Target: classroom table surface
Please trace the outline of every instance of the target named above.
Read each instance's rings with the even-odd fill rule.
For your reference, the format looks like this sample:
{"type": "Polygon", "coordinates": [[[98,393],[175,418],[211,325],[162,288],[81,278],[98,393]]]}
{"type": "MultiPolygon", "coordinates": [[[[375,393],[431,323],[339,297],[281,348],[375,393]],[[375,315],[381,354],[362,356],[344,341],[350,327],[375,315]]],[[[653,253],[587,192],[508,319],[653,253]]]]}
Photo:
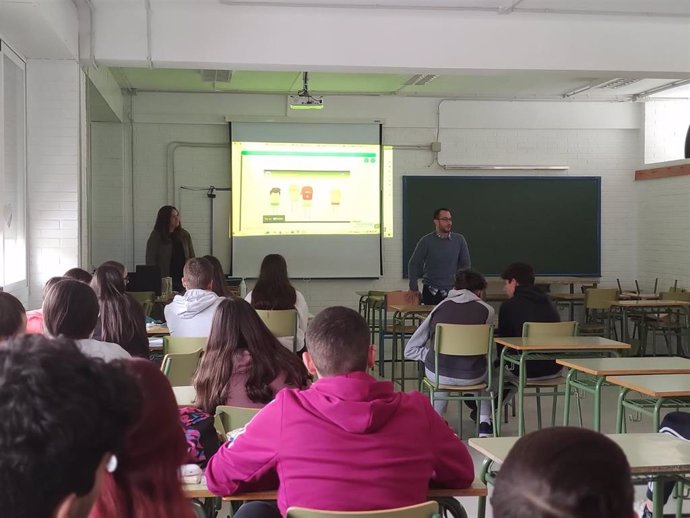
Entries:
{"type": "Polygon", "coordinates": [[[690,359],[678,357],[631,357],[629,358],[567,358],[557,359],[556,363],[581,372],[595,376],[626,376],[643,374],[647,375],[660,374],[690,374],[690,359]]]}
{"type": "MultiPolygon", "coordinates": [[[[481,482],[476,479],[470,487],[461,489],[455,488],[429,488],[427,496],[430,498],[453,497],[479,497],[487,495],[487,487],[481,482]]],[[[226,501],[272,500],[277,500],[277,490],[263,491],[240,493],[222,498],[226,501]]],[[[209,491],[204,482],[197,484],[184,484],[185,495],[189,498],[197,498],[214,497],[215,495],[209,491]]]]}
{"type": "Polygon", "coordinates": [[[196,396],[196,392],[193,386],[173,386],[172,389],[178,406],[183,406],[192,404],[196,396]]]}
{"type": "Polygon", "coordinates": [[[158,325],[148,326],[147,326],[146,330],[148,335],[168,335],[170,334],[167,325],[163,324],[158,325]]]}
{"type": "Polygon", "coordinates": [[[390,310],[402,313],[416,313],[421,314],[425,313],[429,313],[436,307],[433,305],[409,304],[392,304],[388,306],[390,310]]]}
{"type": "MultiPolygon", "coordinates": [[[[690,443],[667,434],[653,433],[643,433],[639,434],[607,434],[607,437],[620,446],[627,458],[633,475],[637,474],[642,475],[660,473],[685,473],[690,472],[690,443]]],[[[519,437],[499,437],[497,438],[469,438],[469,446],[494,462],[502,463],[519,437]]]]}
{"type": "Polygon", "coordinates": [[[551,298],[555,300],[560,301],[584,302],[584,294],[580,293],[550,293],[551,298]]]}
{"type": "Polygon", "coordinates": [[[626,388],[650,397],[660,398],[681,397],[690,397],[690,376],[680,373],[675,374],[636,375],[632,376],[607,376],[605,380],[611,384],[626,388]]]}
{"type": "Polygon", "coordinates": [[[563,336],[559,337],[494,337],[496,343],[512,349],[521,351],[558,350],[566,350],[570,351],[575,350],[611,350],[630,349],[631,345],[629,344],[597,336],[563,336]]]}
{"type": "Polygon", "coordinates": [[[690,301],[666,300],[616,300],[611,302],[612,306],[624,308],[641,308],[672,307],[690,307],[690,301]]]}

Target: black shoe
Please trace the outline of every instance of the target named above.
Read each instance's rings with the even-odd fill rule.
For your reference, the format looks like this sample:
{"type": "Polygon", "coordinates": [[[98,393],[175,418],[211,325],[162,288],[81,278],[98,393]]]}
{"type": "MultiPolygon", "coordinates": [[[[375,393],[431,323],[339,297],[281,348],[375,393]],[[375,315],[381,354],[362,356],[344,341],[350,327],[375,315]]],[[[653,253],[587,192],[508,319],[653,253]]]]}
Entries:
{"type": "Polygon", "coordinates": [[[491,422],[481,422],[479,426],[479,437],[482,438],[487,437],[491,437],[494,435],[493,426],[491,422]]]}
{"type": "Polygon", "coordinates": [[[476,423],[477,419],[477,412],[476,408],[470,411],[470,419],[474,422],[476,423]]]}

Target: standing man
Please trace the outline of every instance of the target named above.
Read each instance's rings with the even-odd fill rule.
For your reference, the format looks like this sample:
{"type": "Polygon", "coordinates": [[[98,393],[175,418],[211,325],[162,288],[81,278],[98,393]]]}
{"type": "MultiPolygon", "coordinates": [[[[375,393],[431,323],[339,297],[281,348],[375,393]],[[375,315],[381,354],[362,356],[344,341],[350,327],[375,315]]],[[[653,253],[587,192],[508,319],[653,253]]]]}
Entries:
{"type": "Polygon", "coordinates": [[[413,302],[419,300],[418,283],[418,278],[422,277],[423,286],[421,302],[428,305],[435,305],[445,299],[449,291],[453,288],[456,271],[470,268],[471,264],[469,250],[464,236],[458,233],[451,232],[452,222],[451,212],[446,208],[440,208],[435,210],[433,217],[435,231],[423,236],[417,244],[408,264],[409,286],[410,290],[407,295],[408,301],[413,302]]]}

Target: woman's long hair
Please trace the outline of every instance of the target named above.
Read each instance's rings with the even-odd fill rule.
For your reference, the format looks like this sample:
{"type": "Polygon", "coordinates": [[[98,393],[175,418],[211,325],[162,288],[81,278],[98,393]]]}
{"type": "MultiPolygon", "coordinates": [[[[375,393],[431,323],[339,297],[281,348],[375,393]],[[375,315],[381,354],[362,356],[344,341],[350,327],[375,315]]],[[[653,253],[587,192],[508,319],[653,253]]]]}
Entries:
{"type": "Polygon", "coordinates": [[[257,403],[268,403],[275,397],[270,385],[280,374],[285,374],[285,384],[297,387],[306,387],[308,380],[308,374],[305,367],[295,354],[287,350],[271,333],[251,306],[244,300],[234,297],[230,297],[221,301],[216,310],[206,348],[193,382],[196,390],[196,405],[212,414],[218,405],[225,404],[236,358],[248,351],[251,357],[251,364],[246,383],[246,391],[248,398],[257,403]]]}
{"type": "MultiPolygon", "coordinates": [[[[160,237],[166,240],[169,239],[170,233],[170,221],[172,212],[175,211],[179,212],[177,208],[171,205],[167,205],[160,208],[157,214],[154,226],[154,231],[158,233],[160,237]]],[[[180,222],[177,228],[173,230],[173,233],[179,232],[182,227],[180,222]]]]}
{"type": "Polygon", "coordinates": [[[226,286],[222,266],[219,260],[214,256],[210,255],[206,255],[202,257],[209,261],[213,267],[213,274],[212,291],[221,297],[226,297],[228,293],[225,287],[226,286]]]}
{"type": "Polygon", "coordinates": [[[90,518],[194,518],[194,513],[181,485],[178,468],[185,462],[187,447],[183,430],[180,424],[177,404],[168,380],[152,362],[142,359],[117,361],[127,372],[135,378],[143,395],[138,419],[126,436],[123,451],[117,452],[118,466],[113,474],[104,474],[100,493],[90,514],[90,518]]]}
{"type": "Polygon", "coordinates": [[[120,270],[115,266],[100,265],[94,273],[91,285],[98,299],[100,311],[100,340],[116,343],[120,345],[133,355],[148,357],[148,339],[145,324],[145,316],[144,311],[140,304],[125,292],[125,280],[120,270]],[[135,344],[142,345],[136,350],[132,350],[135,344]]]}
{"type": "Polygon", "coordinates": [[[259,276],[252,292],[251,303],[254,308],[259,309],[269,310],[273,309],[277,310],[294,308],[296,301],[296,291],[289,281],[286,261],[282,255],[278,254],[270,254],[265,256],[261,264],[259,276]]]}

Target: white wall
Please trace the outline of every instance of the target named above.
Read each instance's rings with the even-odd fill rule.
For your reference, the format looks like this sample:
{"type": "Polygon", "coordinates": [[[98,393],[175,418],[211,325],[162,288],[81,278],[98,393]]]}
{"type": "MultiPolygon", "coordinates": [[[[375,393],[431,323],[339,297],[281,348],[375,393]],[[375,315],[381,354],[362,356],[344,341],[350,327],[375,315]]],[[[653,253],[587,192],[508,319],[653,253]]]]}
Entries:
{"type": "MultiPolygon", "coordinates": [[[[570,165],[567,175],[593,175],[602,177],[602,272],[605,283],[613,284],[618,276],[631,282],[637,274],[637,224],[635,216],[636,193],[632,174],[642,159],[641,104],[578,104],[579,112],[589,114],[578,123],[572,122],[572,103],[491,103],[446,101],[442,107],[442,124],[440,136],[444,151],[441,161],[458,163],[570,165]],[[522,115],[526,110],[532,116],[527,119],[522,115]]],[[[285,97],[276,96],[177,94],[139,94],[133,98],[134,138],[134,220],[135,236],[134,264],[143,262],[146,239],[159,206],[168,202],[166,175],[166,148],[171,141],[228,143],[226,116],[285,117],[285,97]]],[[[393,289],[407,285],[402,279],[401,206],[401,177],[406,174],[467,175],[473,172],[446,172],[437,165],[430,166],[431,152],[419,150],[398,150],[395,155],[394,178],[394,238],[384,240],[384,278],[374,281],[359,280],[299,281],[295,284],[304,292],[312,311],[334,304],[355,305],[355,290],[379,288],[393,289]]],[[[384,139],[386,144],[426,145],[435,139],[438,99],[347,97],[327,98],[327,108],[321,113],[290,115],[290,118],[357,120],[383,119],[384,139]]],[[[177,185],[227,185],[229,181],[227,153],[218,149],[180,149],[175,159],[177,185]]],[[[204,193],[185,193],[179,201],[184,225],[192,231],[198,256],[208,252],[208,206],[204,193]]],[[[104,194],[95,194],[93,203],[97,205],[104,194]]],[[[455,223],[462,232],[462,220],[455,223]]],[[[314,251],[314,261],[318,260],[318,251],[314,251]]]]}
{"type": "Polygon", "coordinates": [[[79,265],[80,215],[80,185],[81,149],[80,140],[81,94],[84,78],[78,64],[72,61],[48,60],[28,60],[26,68],[27,78],[27,163],[29,218],[29,273],[30,287],[29,308],[40,307],[41,292],[44,282],[52,276],[60,275],[68,269],[79,265]]]}
{"type": "Polygon", "coordinates": [[[683,100],[656,100],[646,103],[644,112],[645,120],[645,153],[644,160],[645,164],[677,160],[685,158],[684,153],[685,140],[690,124],[690,99],[683,100]]]}

